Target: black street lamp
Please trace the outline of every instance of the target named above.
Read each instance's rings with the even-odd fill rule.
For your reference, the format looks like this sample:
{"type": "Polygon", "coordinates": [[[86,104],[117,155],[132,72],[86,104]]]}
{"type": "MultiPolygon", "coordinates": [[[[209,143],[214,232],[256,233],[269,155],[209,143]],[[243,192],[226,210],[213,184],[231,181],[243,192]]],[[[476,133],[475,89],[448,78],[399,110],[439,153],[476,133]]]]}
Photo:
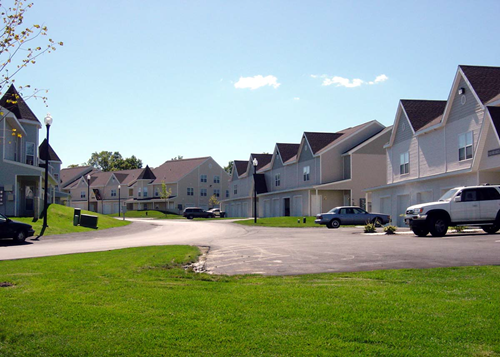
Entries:
{"type": "Polygon", "coordinates": [[[257,199],[256,180],[256,168],[258,164],[258,160],[255,158],[254,158],[252,163],[254,168],[254,198],[254,223],[257,223],[257,205],[256,207],[257,201],[256,203],[257,199]]]}
{"type": "Polygon", "coordinates": [[[48,226],[47,222],[48,210],[48,179],[49,157],[49,135],[50,127],[52,124],[53,120],[49,112],[44,119],[44,122],[46,126],[47,130],[45,152],[44,151],[45,161],[45,173],[44,196],[44,217],[42,229],[39,236],[38,235],[36,239],[43,235],[45,231],[48,226]]]}
{"type": "Polygon", "coordinates": [[[121,185],[118,185],[118,192],[119,208],[119,217],[121,217],[121,185]]]}
{"type": "Polygon", "coordinates": [[[87,208],[89,212],[90,210],[90,183],[91,177],[89,173],[87,176],[88,191],[87,195],[87,199],[88,203],[87,208]]]}

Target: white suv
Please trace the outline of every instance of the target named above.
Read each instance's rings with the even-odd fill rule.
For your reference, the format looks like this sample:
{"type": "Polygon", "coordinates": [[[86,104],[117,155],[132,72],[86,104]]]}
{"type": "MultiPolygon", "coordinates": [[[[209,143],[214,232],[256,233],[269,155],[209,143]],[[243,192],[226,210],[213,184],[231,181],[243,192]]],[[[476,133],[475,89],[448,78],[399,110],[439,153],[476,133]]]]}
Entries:
{"type": "Polygon", "coordinates": [[[458,187],[450,190],[443,195],[437,202],[433,202],[415,205],[407,208],[405,216],[405,221],[416,235],[421,236],[426,236],[429,232],[434,236],[444,236],[447,230],[450,225],[470,225],[479,226],[487,233],[492,234],[497,232],[500,228],[500,185],[483,185],[481,186],[458,187]]]}

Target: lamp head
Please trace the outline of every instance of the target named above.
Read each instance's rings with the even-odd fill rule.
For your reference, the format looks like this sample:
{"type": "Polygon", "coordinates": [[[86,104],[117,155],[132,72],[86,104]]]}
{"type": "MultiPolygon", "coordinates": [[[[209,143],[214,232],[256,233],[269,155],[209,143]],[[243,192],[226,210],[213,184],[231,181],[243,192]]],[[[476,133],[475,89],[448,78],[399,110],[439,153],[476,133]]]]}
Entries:
{"type": "Polygon", "coordinates": [[[52,117],[50,113],[47,113],[46,117],[44,118],[44,122],[46,126],[51,126],[53,121],[52,117]]]}
{"type": "Polygon", "coordinates": [[[258,161],[255,157],[253,160],[253,166],[256,167],[257,167],[258,163],[258,161]]]}
{"type": "Polygon", "coordinates": [[[91,177],[89,173],[87,176],[87,180],[90,181],[91,177]]]}

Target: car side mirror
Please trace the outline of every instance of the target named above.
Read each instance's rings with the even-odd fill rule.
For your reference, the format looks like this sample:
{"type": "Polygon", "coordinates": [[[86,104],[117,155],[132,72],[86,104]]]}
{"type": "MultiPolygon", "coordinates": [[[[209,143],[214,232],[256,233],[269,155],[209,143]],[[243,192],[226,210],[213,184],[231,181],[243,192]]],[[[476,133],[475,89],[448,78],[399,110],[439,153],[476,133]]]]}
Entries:
{"type": "Polygon", "coordinates": [[[461,196],[456,196],[454,199],[455,202],[461,202],[461,196]]]}

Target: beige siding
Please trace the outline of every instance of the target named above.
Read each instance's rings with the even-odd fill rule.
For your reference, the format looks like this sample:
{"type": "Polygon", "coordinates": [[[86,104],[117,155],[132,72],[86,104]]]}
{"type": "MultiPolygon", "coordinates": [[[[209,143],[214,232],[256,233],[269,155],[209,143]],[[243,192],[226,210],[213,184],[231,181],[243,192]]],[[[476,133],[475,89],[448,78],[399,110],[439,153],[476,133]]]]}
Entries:
{"type": "Polygon", "coordinates": [[[446,149],[444,137],[444,130],[437,130],[418,137],[419,149],[419,160],[420,168],[419,177],[423,177],[437,174],[444,173],[446,169],[445,155],[446,149]]]}
{"type": "Polygon", "coordinates": [[[458,88],[465,88],[465,95],[459,95],[457,90],[453,95],[453,98],[450,98],[449,102],[452,103],[452,107],[450,109],[450,116],[447,122],[453,122],[461,119],[470,115],[470,114],[481,110],[481,106],[474,96],[470,88],[466,83],[464,79],[461,79],[458,88]],[[465,102],[463,105],[463,98],[465,98],[465,102]]]}
{"type": "Polygon", "coordinates": [[[394,143],[400,143],[408,140],[412,138],[413,134],[412,128],[409,121],[403,111],[401,111],[399,119],[399,123],[395,134],[394,143]]]}

